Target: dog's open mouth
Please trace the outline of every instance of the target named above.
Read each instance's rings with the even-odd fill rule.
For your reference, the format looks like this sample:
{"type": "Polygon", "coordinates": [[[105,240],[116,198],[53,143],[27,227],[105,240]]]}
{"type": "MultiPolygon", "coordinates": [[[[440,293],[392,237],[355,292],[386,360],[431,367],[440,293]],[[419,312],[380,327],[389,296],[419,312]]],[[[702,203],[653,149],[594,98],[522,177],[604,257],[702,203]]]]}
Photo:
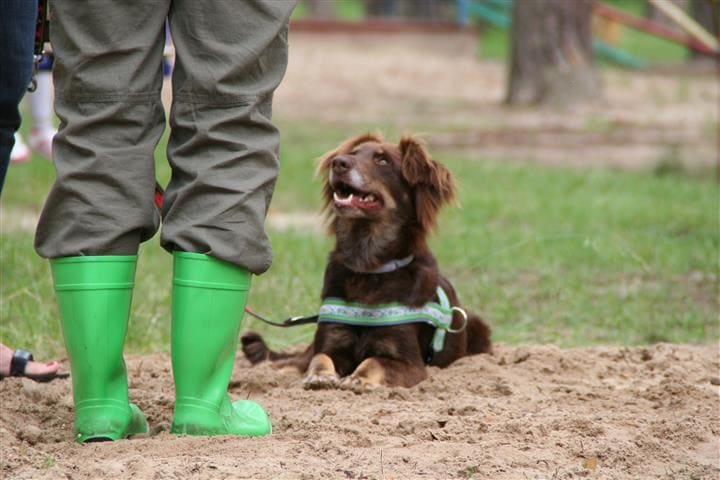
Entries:
{"type": "Polygon", "coordinates": [[[383,203],[380,196],[370,192],[361,191],[351,187],[343,182],[339,182],[334,188],[333,195],[335,206],[339,208],[355,208],[369,210],[380,209],[383,203]]]}

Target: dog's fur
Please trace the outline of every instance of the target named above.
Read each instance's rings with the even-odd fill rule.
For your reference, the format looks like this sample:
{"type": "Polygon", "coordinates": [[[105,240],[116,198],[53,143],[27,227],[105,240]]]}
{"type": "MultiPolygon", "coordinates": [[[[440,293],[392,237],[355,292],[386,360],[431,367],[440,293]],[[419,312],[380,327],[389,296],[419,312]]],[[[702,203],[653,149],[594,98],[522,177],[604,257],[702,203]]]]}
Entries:
{"type": "MultiPolygon", "coordinates": [[[[431,158],[423,146],[413,137],[403,137],[398,145],[386,143],[380,136],[367,134],[351,139],[321,158],[317,172],[324,177],[323,195],[330,233],[336,237],[336,247],[330,254],[325,272],[322,298],[332,297],[365,304],[398,302],[415,308],[436,300],[436,288],[439,284],[446,292],[453,306],[460,306],[455,290],[447,279],[441,276],[426,239],[435,226],[439,208],[455,199],[455,181],[447,168],[431,158]],[[409,265],[388,273],[366,273],[394,259],[404,258],[411,253],[415,257],[409,265]]],[[[270,351],[260,336],[252,332],[242,335],[242,349],[252,363],[269,360],[279,367],[293,366],[306,373],[304,384],[306,388],[345,387],[353,388],[379,385],[412,387],[427,377],[425,360],[432,352],[431,341],[435,328],[424,323],[377,327],[363,327],[329,323],[319,323],[313,343],[303,353],[292,355],[270,351]]],[[[444,350],[432,356],[431,365],[445,367],[464,355],[491,352],[490,329],[478,316],[468,312],[467,328],[458,333],[447,333],[444,350]]],[[[453,318],[453,329],[462,326],[462,316],[456,312],[453,318]]]]}

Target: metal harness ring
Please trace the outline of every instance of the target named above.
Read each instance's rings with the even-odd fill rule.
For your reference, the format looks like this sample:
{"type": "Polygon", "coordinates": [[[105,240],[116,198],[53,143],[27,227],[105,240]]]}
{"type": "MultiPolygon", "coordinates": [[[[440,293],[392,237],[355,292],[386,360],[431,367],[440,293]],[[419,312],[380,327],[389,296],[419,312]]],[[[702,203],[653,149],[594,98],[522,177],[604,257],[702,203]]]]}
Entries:
{"type": "Polygon", "coordinates": [[[449,327],[447,330],[450,333],[458,333],[464,331],[467,326],[468,321],[468,317],[467,313],[463,308],[455,306],[454,305],[451,309],[452,312],[459,311],[462,316],[463,320],[463,324],[460,328],[454,329],[449,327]]]}

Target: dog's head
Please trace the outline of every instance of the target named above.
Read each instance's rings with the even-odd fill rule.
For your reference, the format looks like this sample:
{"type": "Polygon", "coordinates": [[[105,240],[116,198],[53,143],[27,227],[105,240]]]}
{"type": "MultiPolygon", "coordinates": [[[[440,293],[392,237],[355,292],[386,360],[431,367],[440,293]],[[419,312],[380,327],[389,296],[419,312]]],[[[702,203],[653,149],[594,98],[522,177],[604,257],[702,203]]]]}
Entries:
{"type": "Polygon", "coordinates": [[[412,234],[422,238],[435,227],[438,210],[446,203],[455,200],[455,183],[452,175],[446,167],[432,159],[421,143],[413,137],[404,136],[397,145],[385,142],[380,136],[368,134],[350,139],[320,159],[318,171],[324,180],[323,195],[326,209],[330,218],[330,228],[334,229],[338,221],[358,219],[381,223],[393,222],[412,229],[412,234]]]}

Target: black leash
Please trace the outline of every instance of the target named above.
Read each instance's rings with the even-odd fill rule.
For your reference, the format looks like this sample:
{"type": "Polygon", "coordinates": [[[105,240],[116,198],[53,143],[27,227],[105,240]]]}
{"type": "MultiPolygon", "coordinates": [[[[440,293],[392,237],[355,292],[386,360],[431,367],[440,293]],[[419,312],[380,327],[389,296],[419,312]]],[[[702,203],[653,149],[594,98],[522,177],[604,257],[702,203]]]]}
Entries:
{"type": "MultiPolygon", "coordinates": [[[[318,315],[307,316],[303,317],[290,317],[281,322],[277,322],[271,321],[253,312],[250,308],[246,307],[245,312],[257,319],[267,324],[272,326],[284,328],[313,323],[317,323],[318,319],[318,315]]],[[[433,349],[429,347],[428,352],[424,360],[427,365],[431,365],[433,360],[434,354],[433,349]]]]}
{"type": "Polygon", "coordinates": [[[278,327],[282,327],[282,328],[308,324],[317,323],[318,319],[318,315],[306,316],[300,316],[292,317],[288,318],[281,322],[275,322],[267,319],[257,314],[250,309],[246,307],[245,312],[257,319],[267,324],[278,327]]]}
{"type": "MultiPolygon", "coordinates": [[[[281,322],[275,322],[267,319],[259,315],[246,306],[245,312],[257,319],[267,324],[274,326],[283,328],[313,323],[317,323],[318,315],[293,317],[288,318],[281,322]]],[[[155,183],[154,202],[158,209],[162,210],[164,198],[164,191],[158,182],[155,183]]]]}

